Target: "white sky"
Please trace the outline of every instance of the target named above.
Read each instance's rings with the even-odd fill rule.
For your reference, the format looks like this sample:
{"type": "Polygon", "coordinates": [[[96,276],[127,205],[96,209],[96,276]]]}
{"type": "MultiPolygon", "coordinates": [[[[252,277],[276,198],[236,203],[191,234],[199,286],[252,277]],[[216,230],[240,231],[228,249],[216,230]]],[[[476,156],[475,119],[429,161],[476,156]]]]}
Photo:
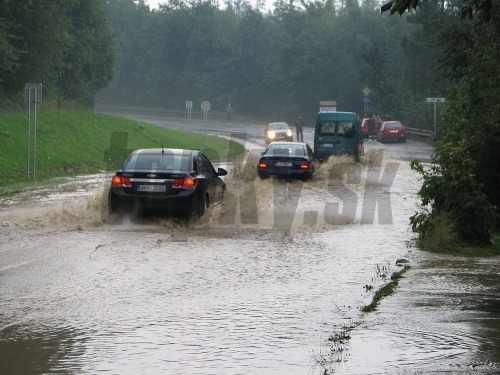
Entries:
{"type": "MultiPolygon", "coordinates": [[[[150,7],[152,9],[158,9],[158,5],[161,4],[166,3],[169,1],[167,0],[145,0],[145,4],[146,2],[150,7]]],[[[269,10],[274,9],[273,4],[275,0],[265,0],[266,2],[266,11],[269,10]]],[[[251,0],[250,2],[255,5],[256,1],[254,0],[253,1],[251,0]]]]}

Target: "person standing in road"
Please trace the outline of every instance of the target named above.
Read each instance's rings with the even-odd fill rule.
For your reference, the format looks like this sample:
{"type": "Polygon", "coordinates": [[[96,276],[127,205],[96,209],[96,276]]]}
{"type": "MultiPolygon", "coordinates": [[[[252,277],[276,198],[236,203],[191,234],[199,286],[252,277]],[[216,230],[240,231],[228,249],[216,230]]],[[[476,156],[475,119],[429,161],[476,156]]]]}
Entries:
{"type": "Polygon", "coordinates": [[[231,118],[233,111],[230,103],[228,103],[226,107],[226,110],[227,120],[231,120],[231,118]]]}
{"type": "Polygon", "coordinates": [[[367,122],[368,130],[368,138],[371,140],[375,140],[375,121],[374,116],[371,116],[367,122]]]}
{"type": "Polygon", "coordinates": [[[296,117],[295,123],[297,140],[299,142],[303,142],[303,128],[304,124],[302,119],[300,115],[296,117]]]}

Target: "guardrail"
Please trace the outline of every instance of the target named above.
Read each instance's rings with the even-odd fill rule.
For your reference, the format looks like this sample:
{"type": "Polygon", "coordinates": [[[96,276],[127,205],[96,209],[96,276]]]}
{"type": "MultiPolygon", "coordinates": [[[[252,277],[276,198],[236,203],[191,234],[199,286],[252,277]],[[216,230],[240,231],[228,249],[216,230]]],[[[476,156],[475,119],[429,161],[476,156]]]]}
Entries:
{"type": "MultiPolygon", "coordinates": [[[[178,119],[187,119],[187,109],[171,109],[147,107],[133,106],[105,105],[95,105],[94,110],[101,113],[122,115],[127,114],[136,114],[149,116],[164,117],[178,119]]],[[[244,122],[249,122],[260,123],[260,121],[249,117],[238,115],[233,113],[231,116],[233,120],[238,120],[244,122]]],[[[208,115],[212,118],[220,119],[222,120],[226,118],[226,112],[220,111],[210,110],[208,115]]],[[[203,119],[203,110],[192,109],[191,113],[193,120],[197,119],[199,120],[203,119]]]]}
{"type": "Polygon", "coordinates": [[[434,136],[434,132],[430,130],[424,129],[420,129],[416,128],[406,127],[406,133],[409,135],[424,138],[433,138],[434,136]]]}

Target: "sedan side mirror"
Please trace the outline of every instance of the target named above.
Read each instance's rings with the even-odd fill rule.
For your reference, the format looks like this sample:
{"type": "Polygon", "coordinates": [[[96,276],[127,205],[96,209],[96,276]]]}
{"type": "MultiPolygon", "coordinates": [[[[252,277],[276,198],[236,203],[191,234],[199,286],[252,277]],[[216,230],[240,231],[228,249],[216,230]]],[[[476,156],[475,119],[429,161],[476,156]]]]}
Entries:
{"type": "Polygon", "coordinates": [[[223,168],[221,168],[219,167],[217,171],[217,175],[219,176],[223,176],[227,175],[228,171],[223,168]]]}

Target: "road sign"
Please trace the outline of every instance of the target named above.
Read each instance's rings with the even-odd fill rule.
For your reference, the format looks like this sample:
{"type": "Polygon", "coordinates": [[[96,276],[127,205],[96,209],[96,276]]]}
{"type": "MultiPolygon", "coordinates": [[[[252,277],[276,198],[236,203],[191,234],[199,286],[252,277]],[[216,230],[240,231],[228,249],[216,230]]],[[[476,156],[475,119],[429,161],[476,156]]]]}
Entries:
{"type": "Polygon", "coordinates": [[[320,112],[336,112],[336,108],[337,104],[336,101],[320,101],[320,112]]]}
{"type": "Polygon", "coordinates": [[[371,90],[367,87],[366,87],[362,90],[364,95],[367,96],[370,94],[371,90]]]}
{"type": "Polygon", "coordinates": [[[203,101],[201,104],[201,109],[205,112],[209,111],[211,106],[209,101],[203,101]]]}
{"type": "Polygon", "coordinates": [[[443,103],[447,100],[445,98],[439,97],[427,97],[426,100],[427,103],[434,103],[434,133],[437,134],[437,120],[436,103],[443,103]]]}
{"type": "Polygon", "coordinates": [[[439,97],[427,97],[426,100],[427,103],[443,103],[447,100],[445,98],[439,97]]]}
{"type": "Polygon", "coordinates": [[[363,102],[367,103],[370,102],[370,96],[368,95],[364,95],[363,98],[363,102]]]}
{"type": "Polygon", "coordinates": [[[29,103],[33,103],[39,106],[41,106],[42,100],[42,84],[40,83],[26,83],[25,86],[25,92],[26,102],[29,103]]]}
{"type": "Polygon", "coordinates": [[[193,106],[193,101],[186,101],[186,107],[187,109],[191,109],[193,106]]]}

